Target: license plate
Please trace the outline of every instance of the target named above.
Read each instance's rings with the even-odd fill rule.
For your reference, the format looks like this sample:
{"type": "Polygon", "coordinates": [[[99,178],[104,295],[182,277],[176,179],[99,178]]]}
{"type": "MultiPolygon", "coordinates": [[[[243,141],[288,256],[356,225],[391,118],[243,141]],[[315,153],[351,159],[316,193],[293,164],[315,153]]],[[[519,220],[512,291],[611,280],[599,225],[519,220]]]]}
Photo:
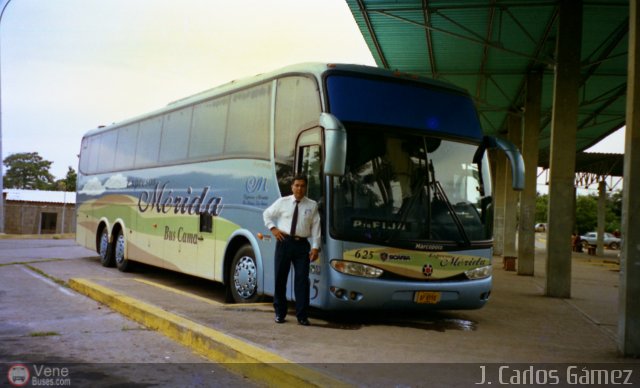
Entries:
{"type": "Polygon", "coordinates": [[[436,304],[440,301],[441,297],[441,292],[427,291],[417,291],[414,295],[414,302],[420,304],[436,304]]]}

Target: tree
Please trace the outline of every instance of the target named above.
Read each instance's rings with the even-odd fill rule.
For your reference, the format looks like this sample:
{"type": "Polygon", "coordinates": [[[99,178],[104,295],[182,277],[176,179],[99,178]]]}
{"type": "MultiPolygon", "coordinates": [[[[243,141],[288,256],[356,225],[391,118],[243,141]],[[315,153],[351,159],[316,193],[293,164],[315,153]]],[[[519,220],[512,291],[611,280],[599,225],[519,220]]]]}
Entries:
{"type": "Polygon", "coordinates": [[[547,217],[548,201],[549,197],[548,194],[542,194],[537,193],[536,200],[536,204],[535,219],[536,223],[547,223],[547,217]]]}
{"type": "Polygon", "coordinates": [[[606,230],[611,232],[618,231],[622,229],[621,225],[622,215],[622,190],[615,190],[612,194],[608,196],[607,204],[606,223],[606,230]]]}
{"type": "Polygon", "coordinates": [[[77,175],[76,171],[69,165],[67,173],[65,178],[57,180],[54,185],[54,190],[59,191],[75,191],[76,187],[77,175]]]}
{"type": "MultiPolygon", "coordinates": [[[[595,231],[597,227],[597,219],[598,195],[580,195],[576,196],[575,213],[575,230],[580,234],[595,231]]],[[[610,232],[621,229],[622,191],[617,191],[612,194],[607,196],[605,212],[605,231],[610,232]]],[[[536,200],[536,222],[547,222],[548,201],[549,197],[547,193],[543,195],[538,194],[536,200]]]]}
{"type": "Polygon", "coordinates": [[[7,168],[3,182],[5,188],[28,189],[34,189],[43,190],[50,189],[54,182],[54,178],[49,171],[52,162],[45,160],[36,152],[30,153],[18,153],[7,156],[2,162],[7,168]]]}
{"type": "Polygon", "coordinates": [[[597,224],[597,219],[598,197],[595,195],[580,195],[576,197],[576,211],[575,228],[580,235],[596,230],[597,224]]]}

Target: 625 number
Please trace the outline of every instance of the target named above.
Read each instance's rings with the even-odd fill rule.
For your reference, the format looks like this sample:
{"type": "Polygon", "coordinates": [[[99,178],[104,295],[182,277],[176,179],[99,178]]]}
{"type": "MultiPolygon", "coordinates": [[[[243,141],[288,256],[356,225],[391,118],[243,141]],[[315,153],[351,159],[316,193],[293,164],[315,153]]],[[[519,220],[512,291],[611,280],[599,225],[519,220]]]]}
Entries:
{"type": "Polygon", "coordinates": [[[355,258],[362,259],[373,259],[374,252],[370,250],[362,250],[358,249],[360,250],[356,250],[355,254],[355,258]]]}

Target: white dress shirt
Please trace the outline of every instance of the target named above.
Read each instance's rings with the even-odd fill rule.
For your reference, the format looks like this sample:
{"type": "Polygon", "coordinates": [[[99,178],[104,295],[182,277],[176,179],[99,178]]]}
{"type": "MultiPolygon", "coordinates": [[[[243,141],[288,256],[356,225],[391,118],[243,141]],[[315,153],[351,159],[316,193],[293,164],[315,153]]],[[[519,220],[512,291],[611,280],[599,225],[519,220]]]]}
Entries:
{"type": "MultiPolygon", "coordinates": [[[[305,196],[298,204],[298,216],[296,230],[296,237],[310,238],[311,248],[320,249],[321,232],[320,219],[317,203],[305,196]]],[[[295,195],[282,197],[277,200],[263,212],[264,225],[269,229],[276,227],[285,233],[289,234],[296,203],[295,195]]]]}

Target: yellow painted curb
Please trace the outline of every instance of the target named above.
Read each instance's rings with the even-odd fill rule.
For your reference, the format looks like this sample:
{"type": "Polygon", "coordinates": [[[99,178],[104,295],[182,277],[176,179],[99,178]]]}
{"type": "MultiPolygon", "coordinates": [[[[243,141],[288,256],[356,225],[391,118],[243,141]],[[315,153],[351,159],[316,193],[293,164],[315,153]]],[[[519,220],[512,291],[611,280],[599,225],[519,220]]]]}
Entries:
{"type": "Polygon", "coordinates": [[[159,331],[170,338],[193,349],[213,361],[224,364],[224,366],[253,380],[268,384],[270,386],[306,386],[335,387],[348,385],[321,373],[294,363],[280,356],[225,334],[166,311],[154,306],[122,294],[86,279],[74,278],[69,280],[69,285],[72,289],[108,306],[114,310],[134,320],[151,329],[159,331]]]}
{"type": "Polygon", "coordinates": [[[151,286],[170,292],[175,293],[175,294],[188,297],[205,303],[217,306],[222,306],[225,304],[215,301],[182,291],[175,288],[166,286],[158,283],[138,278],[134,278],[135,281],[144,284],[151,286]]]}

